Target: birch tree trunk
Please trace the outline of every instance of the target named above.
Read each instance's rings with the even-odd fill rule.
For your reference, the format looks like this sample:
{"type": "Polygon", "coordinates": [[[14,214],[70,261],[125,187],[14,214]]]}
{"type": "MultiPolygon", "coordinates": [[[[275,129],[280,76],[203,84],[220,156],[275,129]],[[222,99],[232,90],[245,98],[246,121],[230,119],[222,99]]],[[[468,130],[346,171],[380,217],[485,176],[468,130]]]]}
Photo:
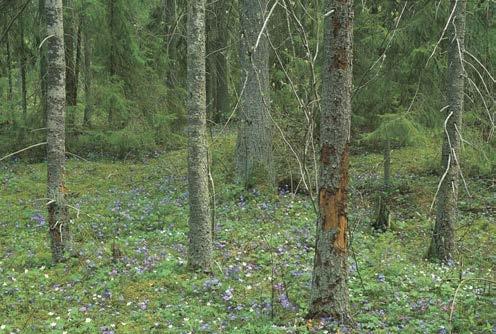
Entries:
{"type": "Polygon", "coordinates": [[[457,221],[458,188],[460,168],[459,164],[460,154],[460,148],[462,120],[464,93],[464,70],[463,65],[465,22],[466,0],[451,0],[451,8],[455,8],[452,20],[449,25],[449,40],[447,89],[448,103],[444,141],[442,151],[442,164],[445,177],[441,182],[438,194],[437,203],[436,221],[428,254],[430,258],[449,264],[453,259],[455,249],[454,234],[454,227],[457,221]]]}
{"type": "Polygon", "coordinates": [[[187,76],[188,98],[187,106],[188,110],[188,174],[190,214],[189,221],[189,247],[188,262],[191,269],[210,272],[212,263],[212,236],[209,200],[207,143],[206,126],[206,94],[205,81],[206,77],[205,62],[206,53],[205,40],[205,0],[188,1],[187,48],[187,76]]]}
{"type": "Polygon", "coordinates": [[[272,130],[270,117],[269,74],[269,52],[266,31],[259,37],[267,10],[268,0],[240,0],[240,9],[241,39],[240,53],[241,71],[240,89],[242,93],[240,102],[239,127],[236,150],[236,169],[239,180],[247,187],[252,186],[260,176],[270,183],[274,181],[272,150],[272,130]],[[258,45],[255,47],[258,39],[258,45]]]}
{"type": "Polygon", "coordinates": [[[325,13],[332,13],[325,18],[324,53],[325,64],[322,82],[323,87],[320,126],[320,147],[321,151],[319,185],[319,215],[316,232],[316,241],[309,318],[317,318],[323,316],[329,316],[343,323],[351,323],[347,282],[348,263],[347,258],[347,227],[348,223],[347,212],[347,201],[351,108],[352,80],[352,37],[353,19],[352,0],[325,0],[325,13]]]}
{"type": "Polygon", "coordinates": [[[52,36],[46,41],[47,45],[47,146],[48,188],[47,196],[50,200],[48,207],[48,219],[53,261],[57,263],[64,259],[64,255],[69,239],[68,212],[64,196],[65,190],[64,185],[65,163],[65,72],[63,15],[62,0],[45,0],[45,10],[48,36],[52,36]]]}

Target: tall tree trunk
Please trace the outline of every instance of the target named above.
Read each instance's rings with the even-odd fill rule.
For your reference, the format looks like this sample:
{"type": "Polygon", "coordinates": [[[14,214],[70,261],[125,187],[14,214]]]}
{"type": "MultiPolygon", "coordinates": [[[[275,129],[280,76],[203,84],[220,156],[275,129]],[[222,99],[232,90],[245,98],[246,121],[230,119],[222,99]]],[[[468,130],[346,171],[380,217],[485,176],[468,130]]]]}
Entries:
{"type": "Polygon", "coordinates": [[[83,60],[84,82],[85,106],[84,112],[83,123],[84,127],[91,127],[92,125],[91,120],[93,108],[92,94],[91,87],[92,76],[91,67],[91,41],[89,32],[86,26],[85,19],[83,15],[81,25],[83,30],[82,34],[83,44],[83,60]]]}
{"type": "Polygon", "coordinates": [[[62,261],[69,241],[68,211],[65,200],[64,176],[65,172],[65,105],[66,101],[65,90],[65,73],[66,67],[64,53],[63,11],[62,0],[45,0],[47,31],[48,36],[53,36],[47,40],[47,149],[48,183],[47,196],[50,200],[48,207],[48,218],[53,261],[58,262],[62,261]]]}
{"type": "MultiPolygon", "coordinates": [[[[47,63],[46,44],[46,40],[43,46],[39,50],[39,65],[40,87],[40,92],[41,110],[43,122],[43,126],[46,127],[47,121],[47,63]]],[[[41,43],[47,35],[46,30],[45,2],[46,0],[39,0],[38,4],[39,20],[38,24],[39,28],[39,42],[41,43]]]]}
{"type": "Polygon", "coordinates": [[[269,66],[269,55],[267,31],[262,34],[257,47],[255,48],[259,34],[262,28],[267,8],[267,0],[240,0],[241,45],[240,49],[241,73],[240,89],[241,95],[239,120],[240,122],[236,150],[236,168],[239,180],[248,188],[258,181],[259,177],[265,178],[269,183],[273,183],[274,177],[272,151],[272,129],[270,117],[269,66]]]}
{"type": "Polygon", "coordinates": [[[205,65],[205,0],[188,1],[187,49],[188,47],[187,57],[188,67],[187,72],[188,94],[188,174],[190,215],[189,220],[189,265],[193,270],[210,271],[212,263],[212,233],[209,200],[208,175],[208,160],[206,126],[205,65]]]}
{"type": "Polygon", "coordinates": [[[347,212],[347,201],[351,108],[352,78],[352,53],[353,17],[352,0],[325,0],[325,13],[331,13],[324,20],[324,55],[325,63],[322,82],[323,88],[320,127],[320,143],[321,149],[319,187],[319,216],[317,224],[315,253],[310,306],[308,317],[313,318],[324,316],[330,316],[344,323],[351,323],[347,282],[348,263],[347,258],[347,227],[348,223],[347,212]]]}
{"type": "MultiPolygon", "coordinates": [[[[116,0],[108,0],[108,21],[110,37],[110,48],[108,62],[108,66],[110,81],[113,82],[117,73],[116,66],[117,59],[116,58],[115,40],[116,38],[116,19],[115,10],[116,0]]],[[[115,110],[112,102],[109,106],[108,115],[108,123],[109,127],[113,128],[114,126],[115,110]]]]}
{"type": "MultiPolygon", "coordinates": [[[[215,53],[217,49],[217,35],[218,33],[216,25],[216,19],[214,12],[214,8],[209,8],[206,23],[207,25],[206,32],[206,51],[207,55],[206,62],[206,80],[207,112],[207,118],[209,121],[213,121],[214,116],[217,112],[217,73],[215,53]]],[[[211,6],[216,6],[213,2],[211,6]]]]}
{"type": "Polygon", "coordinates": [[[81,56],[82,32],[81,33],[82,26],[82,20],[80,16],[84,14],[78,14],[78,21],[76,33],[76,56],[75,60],[74,77],[75,81],[74,92],[73,91],[74,96],[74,100],[77,105],[78,88],[79,76],[80,72],[81,56]]]}
{"type": "Polygon", "coordinates": [[[11,114],[11,118],[13,119],[13,88],[12,71],[12,67],[11,62],[12,64],[10,45],[9,36],[7,35],[5,40],[6,40],[7,61],[7,65],[8,87],[8,93],[7,97],[9,106],[9,110],[11,114]]]}
{"type": "Polygon", "coordinates": [[[460,168],[459,164],[460,160],[460,148],[464,91],[464,70],[463,65],[465,22],[466,0],[451,0],[451,6],[456,6],[452,20],[449,25],[450,31],[448,57],[448,68],[447,89],[448,103],[445,133],[442,151],[442,164],[445,172],[438,192],[436,220],[428,255],[432,259],[439,260],[445,263],[450,263],[453,259],[455,248],[454,229],[457,219],[458,188],[460,168]]]}
{"type": "Polygon", "coordinates": [[[221,116],[229,113],[228,77],[227,60],[228,35],[227,14],[226,15],[228,1],[224,0],[220,0],[211,3],[211,8],[207,11],[210,13],[207,17],[207,111],[208,119],[216,123],[220,121],[221,116]]]}
{"type": "Polygon", "coordinates": [[[168,59],[168,65],[166,73],[166,81],[169,88],[175,87],[176,79],[176,70],[177,72],[176,63],[176,53],[177,39],[175,35],[177,34],[177,23],[176,7],[175,0],[163,0],[163,10],[164,32],[164,42],[168,59]]]}
{"type": "Polygon", "coordinates": [[[228,77],[228,63],[227,59],[229,38],[228,27],[228,13],[227,15],[229,1],[225,0],[221,0],[216,3],[217,29],[220,33],[218,33],[218,49],[215,55],[216,62],[217,94],[217,106],[218,110],[214,116],[213,121],[217,123],[221,121],[223,117],[227,117],[230,112],[228,77]]]}
{"type": "Polygon", "coordinates": [[[74,2],[71,0],[64,0],[64,36],[65,50],[66,72],[66,103],[68,107],[72,107],[76,105],[76,98],[77,100],[76,92],[77,88],[76,84],[75,71],[74,39],[75,31],[74,24],[75,26],[75,17],[74,2]]]}
{"type": "Polygon", "coordinates": [[[21,104],[23,116],[23,120],[25,125],[27,124],[27,93],[26,74],[27,58],[25,46],[24,35],[24,26],[22,16],[19,20],[19,64],[21,87],[21,104]]]}

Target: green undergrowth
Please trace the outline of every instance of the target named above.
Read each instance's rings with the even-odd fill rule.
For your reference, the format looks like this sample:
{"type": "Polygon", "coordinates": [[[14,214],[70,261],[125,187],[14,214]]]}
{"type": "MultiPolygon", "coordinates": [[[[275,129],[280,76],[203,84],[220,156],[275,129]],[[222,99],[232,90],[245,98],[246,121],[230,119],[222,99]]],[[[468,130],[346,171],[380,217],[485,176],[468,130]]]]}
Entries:
{"type": "MultiPolygon", "coordinates": [[[[42,164],[9,163],[0,165],[1,196],[0,207],[0,333],[308,333],[337,333],[330,319],[308,322],[304,318],[308,303],[314,243],[315,211],[309,197],[266,189],[245,191],[232,184],[234,139],[216,141],[212,159],[215,196],[215,261],[212,275],[189,273],[186,266],[188,205],[185,151],[175,151],[141,162],[83,161],[70,159],[66,168],[73,237],[73,256],[64,264],[51,266],[45,212],[45,190],[46,166],[42,164]],[[111,249],[114,242],[123,255],[116,263],[112,258],[111,249]]],[[[428,157],[436,158],[436,153],[426,148],[406,148],[392,151],[394,187],[391,230],[382,234],[374,233],[369,226],[374,217],[374,197],[381,185],[381,154],[365,154],[352,157],[349,216],[351,224],[350,283],[351,310],[357,323],[356,333],[490,333],[496,330],[495,255],[495,186],[489,181],[467,178],[468,193],[462,190],[460,202],[460,222],[457,228],[458,262],[449,267],[424,261],[433,222],[429,210],[439,177],[429,172],[428,157]]],[[[349,328],[340,328],[339,333],[352,333],[349,328]]]]}

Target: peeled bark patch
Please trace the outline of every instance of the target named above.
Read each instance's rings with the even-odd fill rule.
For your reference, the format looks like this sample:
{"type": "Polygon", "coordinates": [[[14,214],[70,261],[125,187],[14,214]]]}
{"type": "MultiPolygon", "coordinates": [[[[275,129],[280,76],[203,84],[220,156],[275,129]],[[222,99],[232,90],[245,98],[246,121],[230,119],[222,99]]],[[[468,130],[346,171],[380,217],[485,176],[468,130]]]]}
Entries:
{"type": "Polygon", "coordinates": [[[351,110],[352,74],[352,21],[353,17],[352,0],[325,0],[325,13],[332,13],[325,18],[324,27],[324,62],[325,69],[322,73],[322,107],[320,117],[320,148],[319,203],[320,212],[317,223],[315,253],[310,305],[308,318],[316,318],[330,316],[345,324],[352,323],[349,307],[349,300],[347,284],[348,261],[347,248],[347,196],[351,110]]]}
{"type": "MultiPolygon", "coordinates": [[[[346,211],[347,203],[347,194],[346,190],[348,182],[348,176],[349,152],[348,145],[346,145],[341,158],[340,179],[339,187],[337,191],[321,188],[319,194],[319,205],[323,222],[322,227],[325,233],[331,230],[336,230],[333,246],[341,252],[346,252],[347,246],[346,233],[348,222],[346,211]]],[[[323,145],[323,151],[329,151],[329,145],[323,145]]],[[[324,152],[323,155],[322,161],[324,164],[324,152]]]]}

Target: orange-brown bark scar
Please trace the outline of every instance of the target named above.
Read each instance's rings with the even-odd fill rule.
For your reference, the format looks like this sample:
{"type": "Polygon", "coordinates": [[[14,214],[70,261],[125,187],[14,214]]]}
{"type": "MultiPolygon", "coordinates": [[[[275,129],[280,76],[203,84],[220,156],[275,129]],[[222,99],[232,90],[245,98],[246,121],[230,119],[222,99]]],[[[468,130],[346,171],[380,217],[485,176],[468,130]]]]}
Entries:
{"type": "MultiPolygon", "coordinates": [[[[339,188],[335,191],[324,188],[321,188],[319,192],[319,206],[321,211],[322,227],[325,232],[336,229],[336,234],[333,243],[334,248],[345,253],[347,249],[347,242],[346,237],[348,220],[346,211],[347,203],[348,170],[349,160],[349,147],[347,143],[342,153],[341,157],[339,173],[340,173],[339,188]]],[[[329,149],[324,146],[323,149],[329,149]]]]}
{"type": "Polygon", "coordinates": [[[337,207],[338,203],[336,194],[329,191],[324,188],[321,188],[319,196],[319,202],[322,214],[323,224],[323,230],[328,231],[333,228],[338,228],[338,209],[337,207]]]}
{"type": "Polygon", "coordinates": [[[339,250],[343,252],[346,252],[347,248],[346,236],[347,224],[347,217],[345,216],[339,216],[338,223],[338,232],[336,237],[334,241],[334,247],[339,250]]]}

